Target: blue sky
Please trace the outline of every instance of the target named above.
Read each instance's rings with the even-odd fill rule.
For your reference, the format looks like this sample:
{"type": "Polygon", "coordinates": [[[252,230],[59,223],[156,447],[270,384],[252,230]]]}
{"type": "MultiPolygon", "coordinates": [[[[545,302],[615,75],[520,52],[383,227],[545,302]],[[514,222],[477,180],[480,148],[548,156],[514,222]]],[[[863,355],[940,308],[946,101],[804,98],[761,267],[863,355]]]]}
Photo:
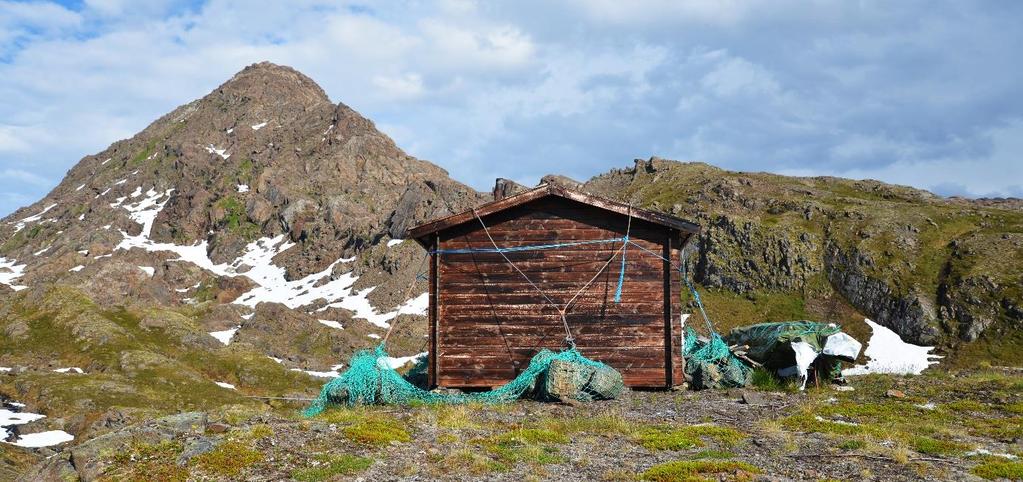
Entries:
{"type": "Polygon", "coordinates": [[[580,179],[654,155],[683,160],[700,160],[730,169],[877,179],[929,189],[944,195],[1023,196],[1023,28],[1023,2],[712,0],[701,1],[635,0],[368,2],[151,1],[85,0],[66,2],[0,2],[0,215],[41,198],[80,159],[138,131],[172,108],[204,95],[246,65],[263,60],[293,66],[316,80],[335,101],[349,104],[373,120],[410,154],[435,162],[478,189],[488,189],[496,176],[533,184],[544,174],[557,173],[580,179]]]}

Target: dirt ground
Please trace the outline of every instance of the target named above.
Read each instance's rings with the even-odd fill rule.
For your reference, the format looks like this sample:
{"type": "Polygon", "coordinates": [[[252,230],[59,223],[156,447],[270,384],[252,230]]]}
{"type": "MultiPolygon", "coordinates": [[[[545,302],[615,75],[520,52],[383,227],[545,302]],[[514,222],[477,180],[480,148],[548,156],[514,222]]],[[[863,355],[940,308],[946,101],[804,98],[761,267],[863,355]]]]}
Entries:
{"type": "Polygon", "coordinates": [[[630,392],[618,400],[574,406],[526,401],[490,406],[445,406],[334,408],[312,419],[300,416],[301,403],[272,401],[260,409],[237,406],[203,414],[203,427],[154,440],[127,436],[128,443],[98,451],[98,462],[88,464],[97,476],[111,480],[152,480],[154,473],[164,480],[803,480],[931,480],[1018,479],[1023,477],[1023,397],[1023,370],[990,368],[969,372],[900,377],[873,375],[853,378],[845,391],[828,386],[799,391],[789,386],[756,389],[712,391],[630,392]]]}

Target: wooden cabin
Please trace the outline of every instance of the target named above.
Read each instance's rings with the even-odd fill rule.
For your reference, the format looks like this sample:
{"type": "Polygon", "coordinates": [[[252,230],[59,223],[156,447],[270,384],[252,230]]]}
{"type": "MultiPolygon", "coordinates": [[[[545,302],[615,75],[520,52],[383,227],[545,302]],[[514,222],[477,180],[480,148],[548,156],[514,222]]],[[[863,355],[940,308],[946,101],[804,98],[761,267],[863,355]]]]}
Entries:
{"type": "Polygon", "coordinates": [[[608,364],[621,372],[629,387],[664,388],[682,384],[684,377],[684,360],[681,355],[680,274],[673,266],[678,266],[680,250],[700,227],[680,219],[579,192],[557,184],[543,184],[539,187],[490,202],[473,210],[437,219],[410,229],[407,233],[431,253],[429,275],[429,382],[431,387],[482,388],[498,387],[517,376],[541,347],[556,350],[566,348],[566,325],[577,348],[588,358],[608,364]],[[633,243],[624,248],[625,264],[620,302],[614,301],[622,266],[622,240],[627,233],[633,243]],[[522,251],[496,252],[495,248],[530,247],[522,251]],[[574,243],[614,239],[619,241],[582,244],[574,243]],[[578,294],[574,302],[561,314],[562,307],[578,294]]]}

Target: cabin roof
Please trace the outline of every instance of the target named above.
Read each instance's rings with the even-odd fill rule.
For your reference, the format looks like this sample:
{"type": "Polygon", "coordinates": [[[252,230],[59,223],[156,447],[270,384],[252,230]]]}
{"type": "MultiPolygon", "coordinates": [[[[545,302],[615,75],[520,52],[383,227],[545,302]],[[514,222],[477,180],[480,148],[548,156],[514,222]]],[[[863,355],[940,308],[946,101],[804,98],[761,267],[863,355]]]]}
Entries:
{"type": "Polygon", "coordinates": [[[463,212],[432,220],[409,229],[406,234],[406,238],[415,238],[422,244],[425,236],[475,220],[477,215],[482,217],[539,199],[554,196],[578,202],[623,215],[635,217],[652,223],[676,229],[685,234],[698,233],[700,229],[698,225],[673,216],[634,207],[622,203],[568,188],[559,184],[545,183],[535,188],[493,201],[463,212]]]}

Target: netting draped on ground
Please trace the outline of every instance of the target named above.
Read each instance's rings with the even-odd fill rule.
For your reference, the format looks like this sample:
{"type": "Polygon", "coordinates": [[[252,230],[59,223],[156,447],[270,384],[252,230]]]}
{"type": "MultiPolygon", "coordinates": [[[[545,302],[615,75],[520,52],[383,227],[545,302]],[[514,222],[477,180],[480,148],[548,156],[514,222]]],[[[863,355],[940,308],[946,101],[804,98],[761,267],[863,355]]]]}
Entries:
{"type": "Polygon", "coordinates": [[[570,397],[580,401],[588,401],[616,396],[624,387],[621,377],[613,368],[585,357],[574,348],[559,352],[542,349],[532,358],[527,368],[507,384],[486,392],[464,393],[438,393],[425,390],[413,384],[384,362],[387,358],[385,347],[381,345],[374,350],[361,350],[354,355],[347,370],[324,386],[320,394],[306,410],[305,414],[312,417],[332,405],[360,405],[421,403],[436,404],[491,403],[507,402],[531,395],[546,397],[552,385],[548,379],[552,364],[560,362],[577,369],[568,372],[575,390],[570,397]]]}

